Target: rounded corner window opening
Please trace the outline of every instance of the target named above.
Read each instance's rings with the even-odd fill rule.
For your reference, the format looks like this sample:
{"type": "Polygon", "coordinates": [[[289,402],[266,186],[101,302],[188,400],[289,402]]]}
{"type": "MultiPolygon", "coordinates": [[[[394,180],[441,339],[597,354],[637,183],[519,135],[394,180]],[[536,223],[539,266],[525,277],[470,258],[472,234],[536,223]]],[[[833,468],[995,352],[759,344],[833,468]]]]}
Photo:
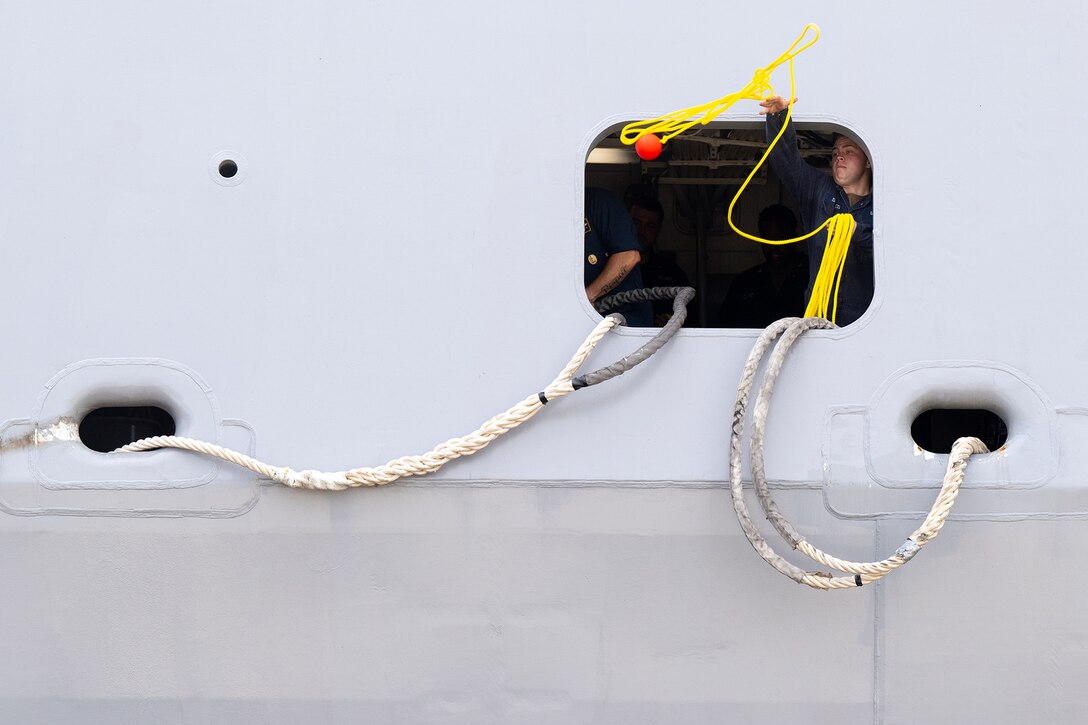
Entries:
{"type": "MultiPolygon", "coordinates": [[[[683,327],[718,329],[763,329],[779,318],[805,315],[828,240],[826,228],[794,244],[766,245],[741,236],[730,227],[727,210],[741,186],[762,157],[780,119],[720,122],[667,141],[658,157],[647,161],[619,138],[625,122],[606,128],[588,150],[585,162],[583,273],[586,294],[592,304],[606,294],[641,287],[691,286],[696,290],[683,327]]],[[[863,316],[875,296],[873,163],[865,138],[845,125],[799,120],[790,123],[778,144],[735,204],[731,221],[741,232],[771,240],[786,240],[805,235],[837,214],[849,214],[856,224],[846,249],[837,295],[831,293],[826,316],[843,328],[863,316]]],[[[624,311],[630,327],[662,327],[672,316],[672,301],[655,301],[633,315],[624,311]]]]}

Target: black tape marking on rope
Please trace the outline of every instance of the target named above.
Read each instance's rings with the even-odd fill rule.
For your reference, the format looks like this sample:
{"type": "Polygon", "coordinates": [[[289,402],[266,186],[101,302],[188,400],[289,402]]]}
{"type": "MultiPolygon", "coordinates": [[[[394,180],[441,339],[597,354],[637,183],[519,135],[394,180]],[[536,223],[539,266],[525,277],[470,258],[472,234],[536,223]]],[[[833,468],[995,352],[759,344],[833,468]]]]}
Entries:
{"type": "Polygon", "coordinates": [[[862,579],[860,574],[855,574],[854,580],[857,587],[859,587],[863,586],[863,584],[862,579]]]}
{"type": "Polygon", "coordinates": [[[546,405],[549,401],[544,392],[538,392],[538,397],[542,405],[546,405]]]}

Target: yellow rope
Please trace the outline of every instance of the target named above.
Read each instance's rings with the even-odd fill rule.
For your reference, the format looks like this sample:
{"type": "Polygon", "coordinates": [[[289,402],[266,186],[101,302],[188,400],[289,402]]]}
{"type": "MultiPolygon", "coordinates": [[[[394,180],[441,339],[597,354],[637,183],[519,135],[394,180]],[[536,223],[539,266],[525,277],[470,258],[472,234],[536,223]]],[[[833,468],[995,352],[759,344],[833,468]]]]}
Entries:
{"type": "Polygon", "coordinates": [[[770,82],[771,73],[781,64],[788,63],[790,79],[790,101],[782,127],[732,199],[727,212],[727,221],[734,232],[744,238],[763,244],[782,245],[805,241],[826,228],[827,238],[821,263],[805,313],[806,317],[817,316],[836,321],[839,288],[847,254],[856,223],[850,213],[836,214],[807,234],[786,240],[769,240],[745,232],[737,227],[732,218],[734,208],[741,196],[768,158],[783,135],[792,118],[792,100],[795,96],[794,58],[819,40],[819,27],[811,22],[788,49],[767,67],[756,70],[752,80],[741,90],[710,103],[678,111],[647,121],[634,122],[624,127],[620,135],[621,141],[628,145],[634,144],[641,136],[651,133],[660,135],[663,143],[698,124],[705,125],[741,99],[764,101],[774,96],[774,90],[770,82]],[[814,38],[802,44],[811,29],[814,38]]]}
{"type": "Polygon", "coordinates": [[[663,143],[698,124],[705,125],[740,100],[746,99],[760,101],[773,97],[773,89],[770,83],[770,77],[773,71],[784,62],[792,62],[793,58],[814,44],[819,38],[819,29],[817,25],[810,23],[805,28],[800,37],[780,56],[768,66],[756,70],[752,80],[742,90],[706,104],[670,113],[655,119],[631,123],[624,127],[620,137],[622,142],[627,145],[632,145],[643,135],[652,133],[660,136],[663,143]],[[815,36],[803,45],[800,45],[811,28],[815,36]],[[702,119],[693,118],[702,114],[702,119]]]}
{"type": "Polygon", "coordinates": [[[844,213],[835,215],[829,219],[814,232],[826,226],[828,230],[827,238],[820,266],[813,285],[812,293],[805,311],[804,317],[818,316],[836,322],[839,288],[848,249],[856,224],[852,215],[844,213]]]}
{"type": "Polygon", "coordinates": [[[809,233],[787,240],[770,240],[749,234],[737,227],[732,218],[734,209],[739,199],[759,170],[768,159],[781,138],[792,119],[792,100],[795,96],[795,77],[792,55],[788,60],[790,80],[790,92],[785,119],[779,131],[734,196],[727,210],[727,221],[734,232],[747,239],[764,244],[783,245],[805,241],[826,228],[827,234],[824,251],[804,317],[818,316],[836,323],[839,288],[847,254],[856,223],[852,215],[847,213],[833,215],[809,233]]]}

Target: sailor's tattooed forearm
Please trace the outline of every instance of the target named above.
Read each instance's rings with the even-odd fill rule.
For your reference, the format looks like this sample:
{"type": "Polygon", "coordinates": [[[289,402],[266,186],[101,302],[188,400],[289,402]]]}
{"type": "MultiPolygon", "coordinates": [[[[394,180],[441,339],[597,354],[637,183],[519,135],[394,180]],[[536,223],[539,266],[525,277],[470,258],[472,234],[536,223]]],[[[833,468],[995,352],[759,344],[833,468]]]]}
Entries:
{"type": "Polygon", "coordinates": [[[608,294],[610,292],[624,280],[630,271],[627,266],[621,266],[615,275],[610,279],[605,282],[602,288],[601,296],[608,294]]]}

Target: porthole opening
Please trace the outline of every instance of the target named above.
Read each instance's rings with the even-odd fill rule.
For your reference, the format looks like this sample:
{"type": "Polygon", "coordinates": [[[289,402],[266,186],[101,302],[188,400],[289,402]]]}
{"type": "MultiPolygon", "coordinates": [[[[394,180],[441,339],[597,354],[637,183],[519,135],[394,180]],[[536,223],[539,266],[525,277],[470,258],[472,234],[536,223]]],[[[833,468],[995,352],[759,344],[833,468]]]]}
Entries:
{"type": "MultiPolygon", "coordinates": [[[[762,245],[736,233],[725,218],[732,199],[767,147],[767,122],[720,121],[668,141],[659,157],[646,161],[619,138],[623,123],[606,130],[590,149],[585,163],[585,235],[581,251],[585,293],[592,303],[602,294],[640,287],[692,286],[697,294],[688,307],[684,327],[760,329],[783,317],[802,316],[808,307],[828,237],[823,230],[807,241],[784,245],[762,245]],[[630,250],[637,250],[636,265],[608,263],[616,256],[631,259],[630,250]]],[[[851,213],[857,224],[843,271],[834,314],[840,328],[857,320],[869,306],[875,291],[873,239],[874,193],[867,149],[859,134],[844,126],[795,120],[769,163],[762,166],[734,207],[733,221],[741,231],[771,240],[793,239],[818,227],[834,214],[851,213]],[[857,153],[856,170],[864,184],[832,162],[851,146],[857,153]]],[[[671,300],[652,304],[652,315],[624,313],[630,326],[662,327],[671,317],[671,300]]]]}
{"type": "Polygon", "coordinates": [[[79,427],[79,438],[87,448],[100,452],[112,452],[118,448],[141,439],[153,436],[175,435],[177,425],[170,413],[163,409],[155,406],[122,406],[120,407],[102,407],[91,411],[81,421],[79,427]]]}
{"type": "Polygon", "coordinates": [[[233,178],[238,172],[238,166],[235,161],[228,159],[220,162],[218,169],[220,175],[224,178],[233,178]]]}
{"type": "Polygon", "coordinates": [[[993,452],[1004,445],[1008,438],[1008,429],[1004,420],[994,412],[982,409],[930,409],[917,416],[911,426],[911,434],[914,441],[923,450],[940,454],[950,453],[954,441],[961,437],[970,436],[979,438],[993,452]]]}

